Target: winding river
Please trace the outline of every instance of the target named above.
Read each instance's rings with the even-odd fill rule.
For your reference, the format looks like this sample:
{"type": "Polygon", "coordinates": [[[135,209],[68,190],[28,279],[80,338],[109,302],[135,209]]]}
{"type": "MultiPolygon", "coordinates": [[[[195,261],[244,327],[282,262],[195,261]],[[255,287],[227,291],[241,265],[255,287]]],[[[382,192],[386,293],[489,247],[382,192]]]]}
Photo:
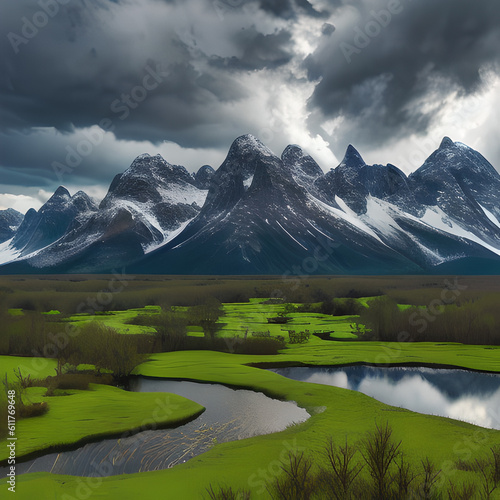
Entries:
{"type": "MultiPolygon", "coordinates": [[[[206,451],[216,444],[281,431],[291,424],[303,422],[309,418],[309,414],[294,403],[274,400],[261,393],[245,390],[235,390],[221,385],[138,377],[132,383],[131,390],[142,392],[175,393],[195,401],[206,408],[205,412],[190,422],[172,429],[147,430],[129,437],[106,439],[84,445],[74,450],[48,454],[17,465],[17,474],[42,471],[79,476],[97,477],[164,469],[184,462],[206,451]]],[[[428,368],[351,366],[347,367],[299,367],[271,369],[276,373],[295,380],[330,385],[361,392],[384,403],[422,413],[449,417],[489,428],[500,429],[500,375],[474,372],[460,369],[432,369],[428,368]]]]}
{"type": "Polygon", "coordinates": [[[17,474],[42,471],[79,476],[98,477],[163,469],[172,467],[206,451],[217,443],[232,441],[280,431],[294,423],[299,423],[308,419],[310,415],[294,403],[272,399],[261,393],[245,390],[236,390],[217,384],[207,384],[159,379],[138,378],[132,382],[131,390],[142,392],[159,392],[179,394],[204,406],[206,410],[197,418],[188,423],[172,429],[147,430],[129,437],[108,439],[84,445],[75,450],[58,453],[51,453],[17,465],[17,474]]]}

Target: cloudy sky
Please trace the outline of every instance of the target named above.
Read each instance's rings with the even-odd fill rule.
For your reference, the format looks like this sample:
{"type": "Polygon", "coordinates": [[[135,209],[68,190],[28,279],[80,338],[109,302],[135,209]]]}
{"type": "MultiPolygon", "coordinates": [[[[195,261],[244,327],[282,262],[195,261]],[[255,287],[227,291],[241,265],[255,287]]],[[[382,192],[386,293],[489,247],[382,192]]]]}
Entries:
{"type": "Polygon", "coordinates": [[[288,143],[299,143],[327,170],[337,165],[349,143],[353,143],[369,163],[394,163],[408,173],[419,167],[445,135],[477,148],[500,170],[499,112],[500,106],[500,4],[494,0],[195,0],[0,0],[0,208],[13,207],[24,212],[31,206],[38,208],[61,183],[72,192],[81,189],[98,198],[103,196],[114,174],[124,171],[136,156],[145,152],[162,154],[168,162],[181,164],[193,172],[205,163],[218,167],[235,136],[252,132],[279,155],[288,143]]]}

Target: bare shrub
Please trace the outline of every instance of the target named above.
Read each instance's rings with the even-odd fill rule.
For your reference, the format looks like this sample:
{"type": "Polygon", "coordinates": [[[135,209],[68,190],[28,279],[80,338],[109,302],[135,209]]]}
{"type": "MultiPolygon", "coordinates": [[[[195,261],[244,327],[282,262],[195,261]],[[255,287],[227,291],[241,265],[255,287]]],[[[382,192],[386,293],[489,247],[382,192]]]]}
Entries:
{"type": "Polygon", "coordinates": [[[363,449],[361,453],[366,463],[373,482],[373,497],[377,500],[385,500],[390,497],[390,491],[393,478],[390,473],[391,467],[394,463],[402,441],[396,442],[392,437],[393,432],[387,421],[384,426],[376,424],[375,430],[369,432],[363,442],[363,449]]]}
{"type": "Polygon", "coordinates": [[[471,483],[465,483],[460,486],[451,482],[447,490],[448,500],[471,500],[475,498],[476,494],[476,486],[471,483]]]}
{"type": "Polygon", "coordinates": [[[160,345],[159,350],[162,352],[169,352],[183,349],[185,346],[185,342],[187,334],[187,319],[170,311],[164,311],[151,319],[155,321],[154,325],[156,330],[156,335],[160,345]]]}
{"type": "Polygon", "coordinates": [[[480,488],[482,493],[482,497],[489,500],[497,489],[500,482],[500,446],[490,448],[491,455],[483,459],[475,459],[476,469],[479,474],[480,474],[481,482],[480,488]]]}
{"type": "Polygon", "coordinates": [[[414,471],[410,464],[405,460],[405,455],[401,452],[399,456],[399,461],[396,462],[397,471],[394,476],[394,482],[397,498],[403,500],[411,497],[411,486],[415,479],[417,475],[414,471]]]}
{"type": "Polygon", "coordinates": [[[278,354],[279,350],[286,348],[286,343],[276,338],[257,337],[255,338],[239,339],[240,341],[235,343],[235,353],[239,354],[260,355],[273,355],[278,354]]]}
{"type": "Polygon", "coordinates": [[[312,496],[317,486],[316,479],[313,475],[312,470],[313,462],[310,457],[305,456],[304,452],[289,452],[286,460],[281,466],[283,473],[274,479],[274,480],[268,487],[268,491],[273,499],[282,500],[309,500],[312,496]]]}
{"type": "Polygon", "coordinates": [[[435,489],[436,483],[441,472],[429,458],[427,457],[421,461],[421,465],[423,470],[421,482],[418,488],[417,487],[418,498],[424,500],[435,500],[439,499],[439,496],[435,489]]]}
{"type": "Polygon", "coordinates": [[[21,401],[19,401],[16,409],[16,413],[19,418],[29,418],[43,415],[49,411],[49,405],[45,402],[41,402],[26,404],[21,401]]]}
{"type": "Polygon", "coordinates": [[[321,484],[321,488],[328,497],[337,500],[348,500],[355,497],[353,491],[355,482],[363,468],[362,464],[358,463],[353,459],[358,450],[353,446],[348,444],[347,439],[344,445],[336,445],[331,437],[326,445],[325,452],[329,466],[328,468],[321,468],[320,480],[321,484]]]}
{"type": "Polygon", "coordinates": [[[134,335],[130,335],[120,334],[114,329],[105,325],[98,321],[94,321],[83,326],[79,334],[68,343],[68,348],[71,353],[68,362],[76,366],[79,364],[93,364],[98,374],[103,370],[110,370],[117,381],[130,375],[133,369],[145,359],[144,355],[139,353],[137,341],[134,335]]]}
{"type": "Polygon", "coordinates": [[[214,486],[210,484],[207,490],[209,500],[250,500],[250,492],[246,490],[234,490],[230,487],[219,486],[218,488],[214,488],[214,486]]]}

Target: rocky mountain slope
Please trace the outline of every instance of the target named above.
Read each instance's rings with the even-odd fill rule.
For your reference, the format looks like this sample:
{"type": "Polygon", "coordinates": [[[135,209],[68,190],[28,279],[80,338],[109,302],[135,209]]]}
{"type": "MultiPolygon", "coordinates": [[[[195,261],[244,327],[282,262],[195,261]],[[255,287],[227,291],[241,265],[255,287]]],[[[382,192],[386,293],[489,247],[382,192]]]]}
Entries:
{"type": "Polygon", "coordinates": [[[124,266],[133,273],[198,274],[276,274],[285,276],[322,273],[331,274],[471,273],[492,273],[500,271],[500,175],[484,157],[465,145],[446,138],[420,168],[408,176],[394,165],[367,165],[354,146],[349,146],[341,163],[325,174],[314,159],[296,145],[287,146],[280,158],[255,138],[249,135],[237,138],[230,147],[227,157],[217,171],[206,164],[192,175],[183,167],[169,164],[160,156],[140,155],[125,172],[114,179],[107,194],[98,207],[81,191],[72,197],[62,186],[38,212],[29,210],[12,240],[1,244],[5,252],[11,252],[0,272],[104,272],[124,266]]]}

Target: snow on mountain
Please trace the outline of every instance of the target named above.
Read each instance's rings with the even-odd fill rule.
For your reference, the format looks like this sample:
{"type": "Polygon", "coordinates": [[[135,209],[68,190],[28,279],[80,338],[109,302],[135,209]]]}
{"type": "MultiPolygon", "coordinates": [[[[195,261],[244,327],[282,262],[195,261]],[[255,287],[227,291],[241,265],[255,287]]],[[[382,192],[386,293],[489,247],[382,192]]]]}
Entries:
{"type": "Polygon", "coordinates": [[[482,155],[461,143],[455,143],[448,138],[444,138],[438,149],[427,159],[423,166],[409,176],[410,187],[415,196],[416,201],[425,208],[430,207],[439,207],[448,219],[453,222],[456,226],[472,233],[478,238],[494,248],[500,247],[500,235],[498,226],[488,215],[484,210],[485,208],[497,221],[500,217],[500,176],[495,169],[482,155]]]}
{"type": "Polygon", "coordinates": [[[298,184],[308,189],[311,189],[315,180],[324,174],[321,168],[311,156],[304,152],[300,146],[296,145],[290,145],[286,147],[281,156],[283,163],[291,172],[293,177],[298,184]]]}
{"type": "Polygon", "coordinates": [[[305,188],[297,183],[290,168],[253,138],[244,135],[233,143],[225,160],[215,175],[204,206],[199,215],[173,240],[149,254],[132,266],[133,272],[153,272],[161,268],[163,272],[225,274],[284,273],[298,267],[322,249],[328,257],[315,263],[315,272],[369,272],[376,268],[386,270],[393,268],[403,272],[419,270],[416,265],[381,242],[374,233],[344,213],[334,213],[330,207],[310,195],[305,188]],[[253,179],[245,191],[244,177],[253,179]]]}
{"type": "Polygon", "coordinates": [[[420,168],[408,177],[394,165],[368,165],[354,146],[349,146],[341,164],[325,173],[314,160],[297,145],[288,145],[279,158],[254,136],[244,135],[233,142],[223,163],[216,171],[206,164],[192,175],[184,167],[170,164],[160,156],[140,155],[125,172],[116,176],[98,208],[83,192],[71,196],[62,186],[39,211],[29,210],[14,236],[0,245],[0,263],[4,272],[106,272],[125,265],[133,273],[205,274],[365,274],[442,272],[463,273],[487,273],[500,268],[500,175],[484,157],[465,145],[446,138],[420,168]]]}
{"type": "Polygon", "coordinates": [[[314,192],[318,198],[335,207],[335,197],[337,196],[345,202],[349,208],[359,215],[363,214],[367,210],[366,199],[370,196],[389,201],[404,207],[406,211],[414,213],[418,212],[414,198],[409,187],[406,175],[394,165],[367,165],[357,150],[350,144],[341,163],[336,168],[317,178],[314,183],[314,192]]]}
{"type": "MultiPolygon", "coordinates": [[[[24,255],[23,267],[68,272],[98,272],[114,266],[125,265],[169,240],[170,235],[175,234],[197,215],[205,200],[207,191],[197,188],[195,180],[184,167],[170,164],[159,155],[153,156],[143,154],[136,158],[125,172],[116,176],[111,184],[107,194],[99,206],[78,215],[54,238],[36,254],[24,255]]],[[[47,204],[58,217],[71,205],[80,206],[85,195],[77,193],[72,199],[64,188],[59,188],[47,204]]],[[[18,239],[22,242],[35,222],[30,220],[36,215],[27,213],[28,223],[18,239]]],[[[40,211],[46,213],[48,208],[44,205],[40,211]]]]}
{"type": "Polygon", "coordinates": [[[192,176],[195,180],[195,186],[202,190],[207,190],[210,186],[213,177],[216,171],[209,165],[204,165],[192,176]]]}
{"type": "Polygon", "coordinates": [[[80,191],[72,197],[66,188],[60,186],[46,203],[37,211],[31,209],[27,212],[12,241],[11,246],[20,251],[23,256],[31,253],[47,246],[59,239],[70,227],[74,223],[98,209],[89,196],[80,191]]]}
{"type": "Polygon", "coordinates": [[[10,208],[5,210],[0,210],[0,244],[12,238],[20,225],[24,217],[21,213],[13,209],[10,208]]]}

